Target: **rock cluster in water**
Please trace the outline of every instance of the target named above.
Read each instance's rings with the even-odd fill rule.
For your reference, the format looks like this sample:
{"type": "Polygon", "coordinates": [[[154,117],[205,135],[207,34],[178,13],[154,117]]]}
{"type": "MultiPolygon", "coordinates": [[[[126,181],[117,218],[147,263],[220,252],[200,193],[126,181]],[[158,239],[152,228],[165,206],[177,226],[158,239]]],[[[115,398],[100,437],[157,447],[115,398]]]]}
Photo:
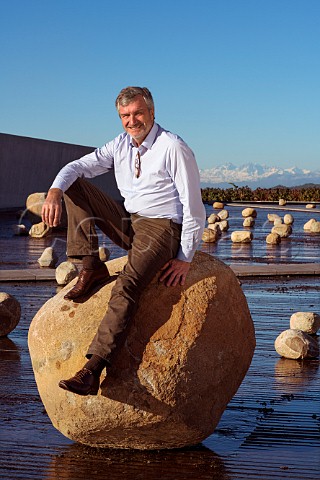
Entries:
{"type": "Polygon", "coordinates": [[[275,348],[278,354],[286,358],[295,359],[314,358],[319,356],[319,347],[317,339],[314,336],[320,328],[320,316],[313,312],[295,312],[290,319],[290,329],[284,331],[275,339],[275,348]]]}

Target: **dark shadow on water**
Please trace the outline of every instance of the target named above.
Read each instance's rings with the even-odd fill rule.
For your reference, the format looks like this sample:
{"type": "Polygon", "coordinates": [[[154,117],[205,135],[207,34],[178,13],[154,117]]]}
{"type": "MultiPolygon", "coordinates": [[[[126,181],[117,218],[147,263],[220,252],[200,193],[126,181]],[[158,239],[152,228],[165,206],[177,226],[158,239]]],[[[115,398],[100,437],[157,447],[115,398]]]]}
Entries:
{"type": "Polygon", "coordinates": [[[20,361],[20,352],[18,347],[11,339],[6,336],[4,337],[0,337],[0,361],[6,360],[15,361],[20,361]]]}
{"type": "Polygon", "coordinates": [[[92,448],[77,444],[74,444],[65,448],[63,452],[53,457],[43,478],[51,480],[62,479],[75,480],[73,479],[86,480],[90,479],[99,480],[109,479],[114,480],[194,480],[226,480],[230,478],[220,457],[212,451],[201,445],[188,448],[173,450],[142,451],[128,450],[102,449],[92,448]]]}

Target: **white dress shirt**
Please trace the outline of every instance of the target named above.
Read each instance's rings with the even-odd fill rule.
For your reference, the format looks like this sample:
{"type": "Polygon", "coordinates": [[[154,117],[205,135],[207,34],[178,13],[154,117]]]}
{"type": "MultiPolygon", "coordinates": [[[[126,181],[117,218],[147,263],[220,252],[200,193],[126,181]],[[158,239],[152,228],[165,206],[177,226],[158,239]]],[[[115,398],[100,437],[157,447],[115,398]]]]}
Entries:
{"type": "Polygon", "coordinates": [[[178,259],[190,262],[201,239],[205,223],[205,211],[201,196],[199,172],[193,152],[180,137],[162,128],[155,122],[148,135],[140,146],[136,147],[130,135],[125,132],[95,151],[79,159],[69,163],[60,170],[51,187],[66,191],[78,177],[91,178],[113,170],[119,190],[124,199],[124,206],[129,213],[136,213],[142,216],[152,218],[167,218],[182,225],[181,244],[177,257],[178,259]],[[140,154],[141,169],[140,176],[136,179],[135,172],[135,160],[138,150],[140,154]]]}

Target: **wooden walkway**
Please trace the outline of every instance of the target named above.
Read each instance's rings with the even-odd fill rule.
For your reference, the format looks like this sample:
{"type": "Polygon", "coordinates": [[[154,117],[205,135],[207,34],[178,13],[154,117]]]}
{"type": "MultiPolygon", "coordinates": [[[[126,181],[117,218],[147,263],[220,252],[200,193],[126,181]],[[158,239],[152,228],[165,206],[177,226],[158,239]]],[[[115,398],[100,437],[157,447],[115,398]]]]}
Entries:
{"type": "Polygon", "coordinates": [[[27,344],[28,331],[31,320],[42,305],[56,293],[55,282],[3,282],[2,287],[6,292],[14,295],[21,304],[22,312],[20,323],[10,335],[0,339],[0,480],[7,480],[193,480],[320,480],[320,397],[319,393],[320,377],[319,359],[299,361],[280,358],[274,349],[274,341],[278,334],[289,326],[290,315],[295,311],[319,311],[320,277],[311,276],[245,277],[241,281],[255,325],[257,345],[251,366],[240,388],[227,407],[215,431],[200,445],[179,450],[161,451],[132,451],[89,448],[73,442],[65,437],[53,427],[45,411],[37,390],[27,344]]]}
{"type": "MultiPolygon", "coordinates": [[[[237,277],[252,277],[269,276],[314,275],[320,275],[320,263],[310,263],[296,264],[292,263],[290,264],[229,264],[230,268],[233,270],[237,277]]],[[[55,269],[45,268],[34,268],[32,269],[22,269],[0,270],[0,282],[17,281],[51,281],[55,280],[55,269]]]]}

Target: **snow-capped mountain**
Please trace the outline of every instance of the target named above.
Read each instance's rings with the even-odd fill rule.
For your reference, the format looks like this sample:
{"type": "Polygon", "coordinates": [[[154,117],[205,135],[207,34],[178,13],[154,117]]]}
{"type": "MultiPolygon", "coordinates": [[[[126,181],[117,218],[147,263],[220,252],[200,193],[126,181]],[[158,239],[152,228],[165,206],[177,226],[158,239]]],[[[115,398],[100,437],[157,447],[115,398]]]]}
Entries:
{"type": "Polygon", "coordinates": [[[236,166],[230,162],[226,164],[214,167],[210,169],[204,169],[200,170],[201,187],[210,187],[230,188],[234,183],[238,186],[248,186],[251,188],[263,187],[261,188],[270,188],[279,185],[290,187],[309,183],[320,184],[320,170],[313,171],[296,167],[284,168],[279,167],[262,165],[255,163],[250,163],[240,166],[236,166]]]}

